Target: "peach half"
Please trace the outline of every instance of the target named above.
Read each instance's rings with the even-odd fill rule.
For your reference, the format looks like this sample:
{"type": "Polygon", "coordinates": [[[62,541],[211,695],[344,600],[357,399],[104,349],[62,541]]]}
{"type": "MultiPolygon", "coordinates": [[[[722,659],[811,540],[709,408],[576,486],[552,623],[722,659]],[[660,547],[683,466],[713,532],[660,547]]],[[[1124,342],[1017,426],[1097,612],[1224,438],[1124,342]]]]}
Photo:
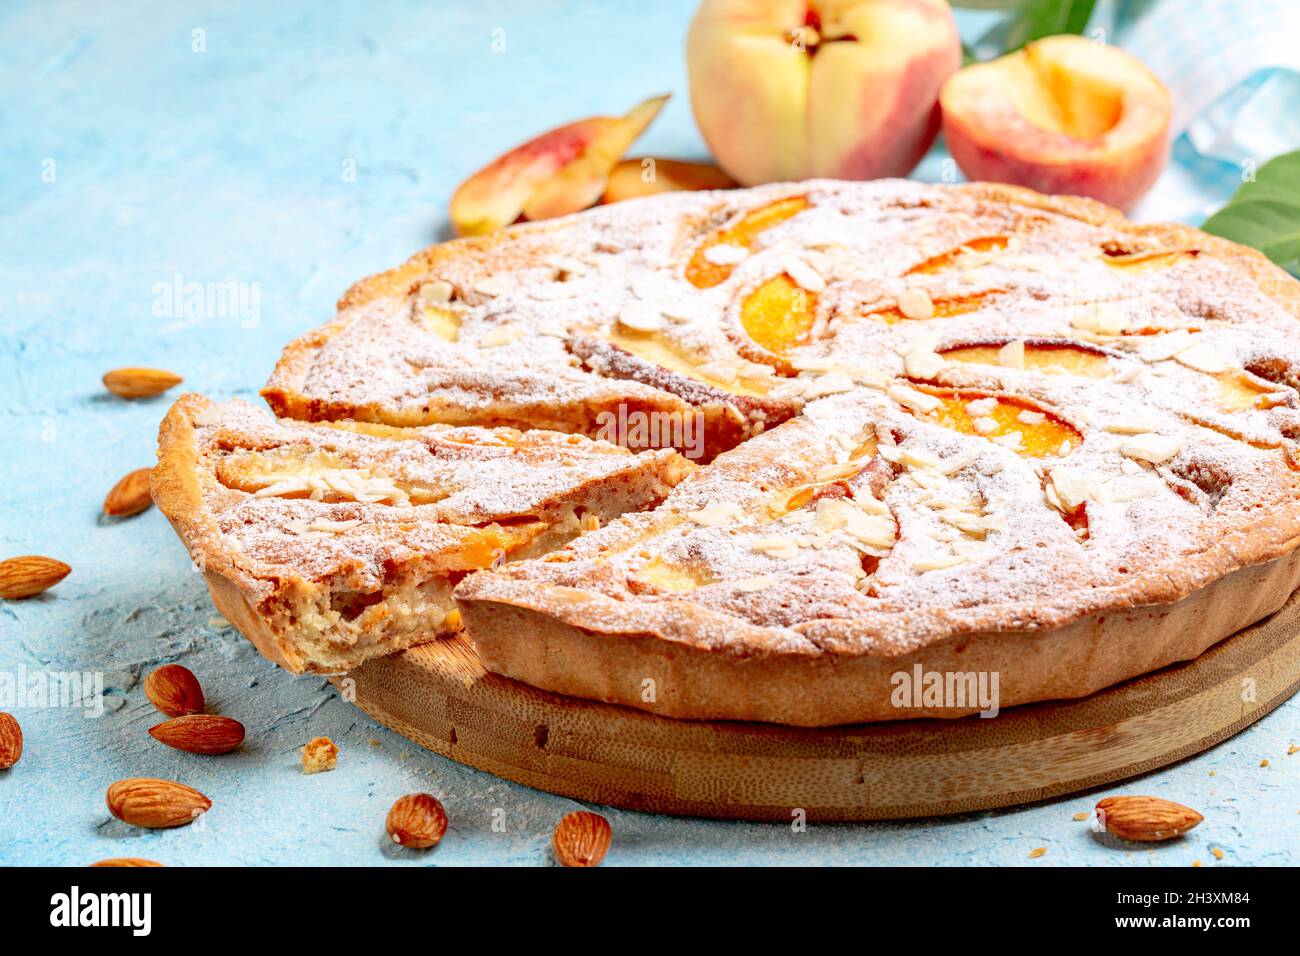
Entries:
{"type": "Polygon", "coordinates": [[[906,174],[917,164],[935,138],[939,124],[937,97],[942,84],[961,64],[961,45],[947,0],[703,0],[692,22],[687,38],[687,61],[693,110],[701,132],[721,167],[743,185],[821,177],[861,180],[906,174]]]}
{"type": "Polygon", "coordinates": [[[1078,36],[1066,35],[1044,38],[1000,59],[966,67],[946,81],[941,94],[944,134],[954,159],[969,179],[1011,183],[1043,192],[1087,196],[1124,210],[1133,206],[1153,185],[1168,159],[1172,101],[1167,89],[1141,62],[1124,51],[1078,36]]]}
{"type": "Polygon", "coordinates": [[[583,210],[597,203],[606,190],[608,178],[626,151],[656,116],[669,97],[661,96],[646,100],[622,117],[591,117],[549,131],[513,149],[472,175],[457,188],[451,200],[450,219],[457,235],[477,235],[491,232],[521,219],[536,220],[552,218],[583,210]]]}
{"type": "Polygon", "coordinates": [[[715,165],[646,157],[627,159],[618,163],[610,174],[602,202],[610,203],[668,192],[732,189],[737,184],[715,165]]]}

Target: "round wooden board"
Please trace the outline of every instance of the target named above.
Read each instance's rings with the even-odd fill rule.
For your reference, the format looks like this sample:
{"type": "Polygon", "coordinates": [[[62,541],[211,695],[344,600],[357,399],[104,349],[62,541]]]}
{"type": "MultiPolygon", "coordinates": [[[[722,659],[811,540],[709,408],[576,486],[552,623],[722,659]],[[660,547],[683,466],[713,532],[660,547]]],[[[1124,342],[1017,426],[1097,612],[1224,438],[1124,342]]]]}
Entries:
{"type": "Polygon", "coordinates": [[[1300,591],[1278,613],[1227,639],[1194,661],[1170,667],[1080,700],[1011,707],[992,719],[921,720],[815,729],[748,723],[675,720],[616,706],[556,695],[486,672],[466,639],[443,640],[373,661],[336,681],[368,715],[432,751],[515,782],[585,801],[662,813],[758,820],[790,820],[793,808],[802,808],[812,820],[869,820],[941,815],[1026,803],[1107,784],[1161,767],[1206,749],[1245,728],[1300,689],[1300,591]]]}

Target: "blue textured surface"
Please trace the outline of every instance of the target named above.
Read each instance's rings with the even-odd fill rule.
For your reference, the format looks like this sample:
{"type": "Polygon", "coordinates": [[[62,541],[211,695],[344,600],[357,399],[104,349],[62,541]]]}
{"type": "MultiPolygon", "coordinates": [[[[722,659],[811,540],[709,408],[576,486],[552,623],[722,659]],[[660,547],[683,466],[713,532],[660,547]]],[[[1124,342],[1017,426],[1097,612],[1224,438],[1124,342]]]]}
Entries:
{"type": "MultiPolygon", "coordinates": [[[[156,425],[171,398],[129,403],[106,396],[98,379],[107,368],[137,364],[176,369],[190,388],[218,398],[255,395],[285,341],[331,316],[335,297],[356,277],[388,267],[444,234],[449,191],[463,176],[528,134],[584,115],[621,111],[652,92],[677,94],[637,150],[687,158],[705,155],[686,102],[682,45],[693,2],[500,2],[350,5],[233,3],[8,3],[0,11],[0,390],[0,554],[45,553],[70,561],[74,574],[43,598],[0,604],[0,672],[103,671],[106,710],[98,720],[67,707],[15,709],[28,739],[23,761],[0,777],[0,863],[80,864],[110,856],[147,856],[172,864],[461,864],[546,862],[550,826],[575,803],[507,783],[434,756],[373,723],[319,679],[291,677],[256,655],[234,631],[212,627],[209,597],[158,511],[114,524],[98,517],[103,494],[123,472],[152,463],[156,425]],[[226,758],[198,758],[156,745],[145,732],[158,718],[138,685],[149,668],[177,659],[201,676],[213,706],[248,725],[247,746],[226,758]],[[110,818],[103,805],[104,787],[127,775],[180,778],[208,793],[216,805],[195,827],[141,832],[110,818]],[[258,283],[260,320],[157,315],[154,285],[187,280],[258,283]],[[446,803],[451,831],[439,849],[421,856],[387,848],[382,823],[392,799],[411,790],[430,790],[446,803]],[[304,778],[296,748],[321,733],[343,747],[338,771],[304,778]],[[194,29],[203,29],[207,52],[193,52],[194,29]],[[491,52],[496,29],[504,30],[505,53],[491,52]]],[[[1193,861],[1262,864],[1300,864],[1300,756],[1286,757],[1289,742],[1300,740],[1300,701],[1293,701],[1234,740],[1124,789],[1169,796],[1201,809],[1207,820],[1187,839],[1155,849],[1116,849],[1071,817],[1096,802],[1088,794],[1014,811],[902,824],[790,827],[693,821],[608,810],[617,839],[607,863],[775,863],[1187,865],[1193,861]]]]}

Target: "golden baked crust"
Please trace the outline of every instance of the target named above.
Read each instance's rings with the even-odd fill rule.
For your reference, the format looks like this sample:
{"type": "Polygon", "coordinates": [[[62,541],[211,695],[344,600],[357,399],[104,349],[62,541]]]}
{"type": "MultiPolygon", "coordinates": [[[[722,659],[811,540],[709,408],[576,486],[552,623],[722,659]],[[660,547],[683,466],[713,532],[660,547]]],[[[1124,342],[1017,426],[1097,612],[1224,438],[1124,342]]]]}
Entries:
{"type": "Polygon", "coordinates": [[[1080,695],[1196,654],[1279,607],[1299,582],[1300,486],[1295,440],[1300,434],[1300,285],[1257,253],[1181,225],[1137,226],[1099,203],[1003,186],[811,181],[727,192],[661,196],[433,248],[347,292],[336,321],[290,344],[263,394],[279,414],[308,419],[345,417],[403,425],[436,421],[545,427],[596,435],[609,412],[697,415],[707,423],[702,447],[677,446],[707,462],[651,513],[631,514],[546,556],[470,575],[454,591],[470,635],[489,669],[540,687],[682,717],[747,719],[810,725],[971,713],[975,706],[899,706],[890,691],[899,671],[998,674],[1001,705],[1080,695]]]}
{"type": "Polygon", "coordinates": [[[670,450],[634,455],[613,445],[554,432],[433,426],[411,430],[346,422],[316,425],[279,420],[240,401],[218,406],[197,395],[185,395],[171,408],[160,429],[158,466],[153,470],[153,495],[204,573],[220,610],[269,657],[292,671],[338,672],[373,656],[459,630],[459,617],[449,593],[466,573],[530,553],[541,553],[629,509],[652,507],[691,466],[670,450]]]}

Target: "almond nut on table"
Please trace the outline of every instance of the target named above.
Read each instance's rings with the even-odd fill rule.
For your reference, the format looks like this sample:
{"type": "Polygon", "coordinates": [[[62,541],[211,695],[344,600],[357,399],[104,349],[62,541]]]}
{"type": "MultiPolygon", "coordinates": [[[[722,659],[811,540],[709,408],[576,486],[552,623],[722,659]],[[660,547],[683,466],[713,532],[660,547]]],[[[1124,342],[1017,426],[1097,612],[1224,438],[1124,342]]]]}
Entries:
{"type": "Polygon", "coordinates": [[[107,790],[106,803],[113,816],[129,824],[146,828],[171,828],[190,824],[212,806],[211,800],[195,789],[174,781],[152,778],[130,778],[114,782],[107,790]]]}
{"type": "Polygon", "coordinates": [[[55,559],[34,555],[26,555],[0,561],[0,598],[11,600],[31,597],[42,593],[55,585],[71,572],[70,566],[55,559]]]}
{"type": "Polygon", "coordinates": [[[609,822],[601,815],[587,811],[577,811],[563,817],[553,833],[552,846],[557,861],[567,867],[594,867],[601,863],[612,842],[612,832],[609,822]]]}
{"type": "Polygon", "coordinates": [[[103,375],[103,383],[108,390],[119,397],[131,399],[151,397],[161,394],[182,381],[181,377],[167,370],[131,367],[112,370],[103,375]]]}
{"type": "Polygon", "coordinates": [[[109,858],[90,864],[91,867],[128,867],[132,868],[147,867],[163,867],[164,864],[143,858],[123,857],[119,858],[109,858]]]}
{"type": "Polygon", "coordinates": [[[1158,842],[1179,837],[1203,821],[1203,816],[1189,807],[1160,798],[1145,796],[1119,796],[1102,799],[1095,807],[1096,818],[1106,831],[1123,839],[1145,842],[1158,842]]]}
{"type": "Polygon", "coordinates": [[[145,694],[158,710],[170,718],[202,713],[205,707],[204,693],[198,680],[190,670],[180,664],[169,664],[158,668],[147,675],[143,683],[145,694]]]}
{"type": "Polygon", "coordinates": [[[11,714],[0,712],[0,770],[7,770],[16,764],[21,757],[23,750],[23,735],[18,721],[11,714]]]}
{"type": "Polygon", "coordinates": [[[395,844],[414,849],[427,849],[439,843],[447,829],[447,819],[444,807],[439,800],[427,793],[412,793],[400,797],[392,806],[386,819],[386,831],[395,844]]]}
{"type": "Polygon", "coordinates": [[[142,468],[130,472],[119,480],[108,493],[103,504],[103,514],[113,517],[129,517],[142,512],[152,505],[149,483],[151,468],[142,468]]]}
{"type": "Polygon", "coordinates": [[[235,749],[244,741],[245,729],[239,721],[224,716],[205,714],[191,714],[173,718],[149,729],[150,735],[167,746],[191,753],[208,755],[223,754],[235,749]]]}

